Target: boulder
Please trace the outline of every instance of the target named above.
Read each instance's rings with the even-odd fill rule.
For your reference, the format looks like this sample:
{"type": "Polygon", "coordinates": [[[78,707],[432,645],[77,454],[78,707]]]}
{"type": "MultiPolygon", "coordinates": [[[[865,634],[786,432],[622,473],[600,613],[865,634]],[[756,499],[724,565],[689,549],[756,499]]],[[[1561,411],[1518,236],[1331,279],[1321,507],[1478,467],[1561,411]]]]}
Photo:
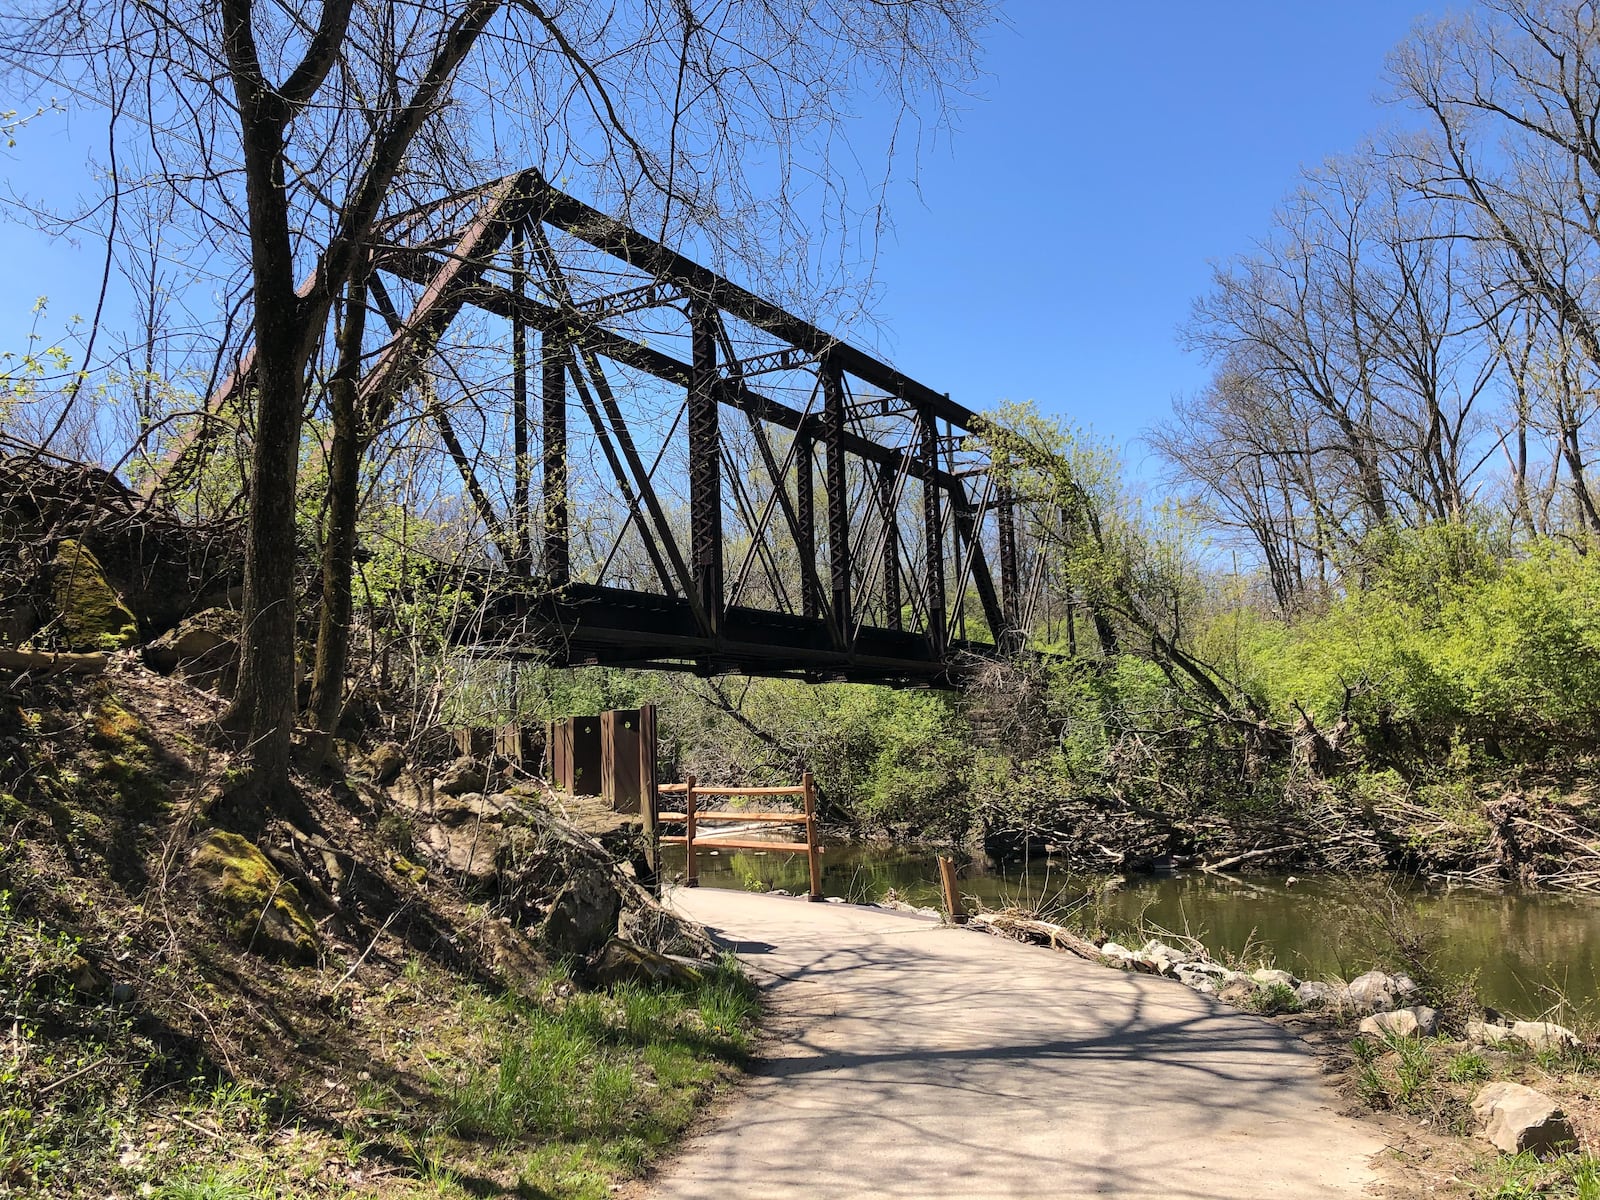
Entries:
{"type": "Polygon", "coordinates": [[[622,899],[612,879],[603,871],[583,862],[574,862],[568,879],[556,894],[539,929],[542,940],[557,954],[587,956],[604,945],[617,931],[622,899]]]}
{"type": "Polygon", "coordinates": [[[605,944],[590,969],[591,978],[600,986],[613,987],[623,983],[632,983],[649,986],[693,987],[703,979],[703,972],[688,961],[642,947],[618,937],[612,937],[605,944]]]}
{"type": "Polygon", "coordinates": [[[1378,1012],[1363,1019],[1358,1027],[1360,1033],[1376,1037],[1391,1036],[1415,1037],[1432,1036],[1438,1030],[1438,1015],[1435,1009],[1423,1006],[1417,1006],[1388,1011],[1378,1012]]]}
{"type": "Polygon", "coordinates": [[[1491,1021],[1469,1020],[1466,1025],[1466,1039],[1474,1045],[1487,1046],[1497,1046],[1512,1036],[1511,1026],[1491,1021]]]}
{"type": "Polygon", "coordinates": [[[1251,974],[1252,980],[1265,987],[1280,986],[1292,991],[1298,988],[1300,981],[1290,973],[1279,969],[1267,968],[1259,968],[1251,974]]]}
{"type": "Polygon", "coordinates": [[[398,778],[407,761],[404,749],[395,741],[386,741],[375,748],[366,760],[366,766],[374,783],[383,786],[387,786],[398,778]]]}
{"type": "Polygon", "coordinates": [[[1306,981],[1299,984],[1295,992],[1302,1006],[1308,1008],[1327,1008],[1340,1006],[1345,998],[1344,992],[1334,984],[1320,981],[1306,981]]]}
{"type": "Polygon", "coordinates": [[[1374,1012],[1394,1009],[1420,989],[1407,975],[1391,975],[1381,971],[1373,970],[1350,982],[1347,989],[1348,998],[1353,1007],[1363,1011],[1374,1012]]]}
{"type": "Polygon", "coordinates": [[[461,877],[468,887],[481,888],[493,882],[496,877],[501,844],[497,829],[480,823],[464,821],[451,823],[442,821],[426,826],[416,840],[430,851],[439,863],[461,877]]]}
{"type": "Polygon", "coordinates": [[[232,610],[213,608],[186,617],[174,628],[161,635],[143,649],[142,658],[150,668],[164,674],[176,673],[199,682],[215,679],[236,667],[240,615],[232,610]]]}
{"type": "Polygon", "coordinates": [[[487,771],[483,764],[469,756],[457,759],[445,767],[434,780],[433,789],[437,795],[457,796],[469,793],[482,793],[487,783],[487,771]]]}
{"type": "Polygon", "coordinates": [[[111,586],[99,561],[86,545],[74,539],[64,539],[59,544],[50,565],[51,595],[67,648],[81,651],[108,651],[124,648],[138,640],[138,627],[134,615],[111,586]]]}
{"type": "Polygon", "coordinates": [[[238,834],[217,830],[202,838],[191,861],[191,873],[206,903],[217,912],[230,936],[246,949],[291,960],[313,961],[319,952],[319,935],[298,893],[257,847],[238,834]]]}
{"type": "Polygon", "coordinates": [[[1528,1152],[1541,1156],[1558,1154],[1576,1146],[1577,1138],[1567,1118],[1553,1099],[1527,1086],[1508,1081],[1486,1084],[1478,1093],[1472,1104],[1473,1111],[1485,1125],[1478,1134],[1509,1155],[1528,1152]]]}
{"type": "Polygon", "coordinates": [[[1573,1031],[1561,1025],[1551,1022],[1515,1021],[1510,1028],[1510,1035],[1521,1041],[1531,1049],[1537,1050],[1570,1048],[1577,1045],[1580,1039],[1573,1031]]]}

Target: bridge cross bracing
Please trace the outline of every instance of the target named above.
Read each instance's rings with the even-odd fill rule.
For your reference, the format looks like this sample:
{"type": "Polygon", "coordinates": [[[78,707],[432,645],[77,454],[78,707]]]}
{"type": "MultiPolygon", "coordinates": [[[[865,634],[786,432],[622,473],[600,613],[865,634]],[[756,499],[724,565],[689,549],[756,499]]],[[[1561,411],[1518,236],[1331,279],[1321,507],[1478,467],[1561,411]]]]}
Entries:
{"type": "Polygon", "coordinates": [[[606,664],[911,684],[947,685],[966,663],[1018,643],[1042,591],[1046,559],[1034,547],[1028,520],[973,439],[983,418],[880,360],[556,188],[532,169],[388,219],[373,249],[370,295],[388,333],[361,385],[362,405],[378,424],[406,403],[426,408],[486,536],[483,561],[470,577],[480,604],[455,637],[477,653],[569,665],[606,664]]]}

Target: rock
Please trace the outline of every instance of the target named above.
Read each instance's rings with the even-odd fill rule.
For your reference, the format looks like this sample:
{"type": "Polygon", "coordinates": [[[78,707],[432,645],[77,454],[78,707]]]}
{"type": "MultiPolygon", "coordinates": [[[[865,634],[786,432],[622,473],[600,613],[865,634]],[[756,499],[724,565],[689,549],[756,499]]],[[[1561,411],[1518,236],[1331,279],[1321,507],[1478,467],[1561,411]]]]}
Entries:
{"type": "Polygon", "coordinates": [[[600,870],[585,863],[574,863],[572,874],[555,896],[540,929],[542,940],[558,954],[586,956],[603,946],[617,931],[621,897],[612,880],[600,870]]]}
{"type": "Polygon", "coordinates": [[[1216,963],[1197,961],[1177,965],[1173,970],[1174,976],[1181,982],[1193,989],[1211,995],[1216,995],[1229,973],[1227,969],[1216,963]]]}
{"type": "Polygon", "coordinates": [[[1532,1049],[1536,1050],[1569,1048],[1578,1044],[1580,1039],[1572,1030],[1558,1024],[1550,1022],[1514,1021],[1510,1028],[1510,1034],[1532,1049]]]}
{"type": "Polygon", "coordinates": [[[649,986],[693,987],[703,979],[703,973],[687,961],[650,950],[618,937],[612,937],[604,946],[590,970],[591,977],[601,986],[612,987],[629,982],[649,986]]]}
{"type": "Polygon", "coordinates": [[[245,948],[277,957],[303,961],[315,960],[319,950],[319,935],[298,893],[256,846],[237,834],[218,830],[203,837],[190,864],[192,873],[207,903],[219,913],[230,936],[245,948]]]}
{"type": "Polygon", "coordinates": [[[186,617],[174,628],[161,635],[142,650],[142,657],[149,668],[165,674],[179,673],[182,677],[202,682],[217,678],[236,668],[240,615],[232,610],[213,608],[186,617]]]}
{"type": "Polygon", "coordinates": [[[1220,999],[1231,1004],[1240,1005],[1249,1003],[1258,989],[1256,984],[1246,976],[1236,973],[1233,977],[1226,980],[1219,986],[1217,995],[1220,999]]]}
{"type": "Polygon", "coordinates": [[[1172,974],[1175,967],[1180,964],[1189,962],[1192,956],[1152,938],[1138,953],[1138,958],[1157,972],[1163,974],[1172,974]]]}
{"type": "Polygon", "coordinates": [[[1334,984],[1320,981],[1304,981],[1297,987],[1296,992],[1302,1006],[1309,1008],[1318,1008],[1337,1007],[1345,1001],[1345,992],[1334,984]]]}
{"type": "Polygon", "coordinates": [[[1300,981],[1290,973],[1279,969],[1265,968],[1259,968],[1251,974],[1251,978],[1257,983],[1263,986],[1279,986],[1292,990],[1297,989],[1300,981]]]}
{"type": "Polygon", "coordinates": [[[483,935],[497,975],[512,990],[530,999],[538,998],[541,981],[547,970],[547,964],[529,937],[511,923],[509,919],[504,918],[483,924],[483,935]]]}
{"type": "Polygon", "coordinates": [[[126,982],[117,982],[111,987],[111,1000],[117,1004],[125,1004],[133,1002],[136,992],[134,986],[126,982]]]}
{"type": "Polygon", "coordinates": [[[1405,999],[1413,995],[1419,990],[1414,982],[1406,975],[1392,975],[1374,969],[1349,983],[1347,993],[1350,1003],[1359,1010],[1374,1012],[1394,1009],[1405,999]]]}
{"type": "Polygon", "coordinates": [[[1537,1155],[1558,1154],[1575,1146],[1577,1138],[1566,1117],[1553,1099],[1535,1089],[1516,1083],[1498,1082],[1485,1085],[1478,1093],[1472,1104],[1473,1111],[1485,1124],[1479,1134],[1505,1153],[1512,1154],[1531,1152],[1537,1155]]]}
{"type": "Polygon", "coordinates": [[[100,969],[82,954],[74,953],[66,962],[58,977],[64,979],[74,991],[84,996],[97,997],[104,996],[111,987],[111,981],[100,969]]]}
{"type": "Polygon", "coordinates": [[[109,651],[123,648],[135,642],[138,636],[137,620],[110,584],[99,561],[86,545],[74,539],[64,539],[59,544],[50,565],[51,594],[68,649],[84,651],[109,651]]]}
{"type": "Polygon", "coordinates": [[[1491,1021],[1469,1020],[1466,1025],[1466,1038],[1471,1044],[1483,1046],[1497,1046],[1513,1035],[1510,1026],[1491,1021]]]}
{"type": "Polygon", "coordinates": [[[469,757],[462,757],[447,765],[434,781],[433,790],[439,796],[457,796],[468,793],[481,793],[487,785],[487,773],[483,764],[469,757]]]}
{"type": "Polygon", "coordinates": [[[404,749],[395,741],[386,741],[378,746],[367,758],[366,765],[373,781],[380,786],[387,786],[398,778],[407,761],[404,749]]]}
{"type": "Polygon", "coordinates": [[[1432,1036],[1438,1029],[1438,1014],[1433,1008],[1418,1006],[1377,1013],[1364,1018],[1360,1023],[1358,1032],[1376,1037],[1391,1036],[1432,1036]]]}
{"type": "Polygon", "coordinates": [[[491,883],[496,877],[501,844],[495,827],[464,821],[456,823],[435,823],[424,828],[418,840],[419,844],[427,848],[441,865],[458,874],[469,887],[481,888],[491,883]]]}
{"type": "Polygon", "coordinates": [[[1100,948],[1101,955],[1112,965],[1125,968],[1131,968],[1138,963],[1139,955],[1132,950],[1113,941],[1107,941],[1100,948]]]}

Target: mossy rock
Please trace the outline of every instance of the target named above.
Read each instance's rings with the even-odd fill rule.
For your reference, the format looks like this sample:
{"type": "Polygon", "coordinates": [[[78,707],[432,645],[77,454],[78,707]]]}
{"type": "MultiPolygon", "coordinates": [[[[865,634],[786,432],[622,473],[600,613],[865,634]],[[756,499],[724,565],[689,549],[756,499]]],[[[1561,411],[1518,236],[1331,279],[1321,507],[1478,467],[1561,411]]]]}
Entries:
{"type": "Polygon", "coordinates": [[[106,651],[124,648],[137,640],[138,631],[136,618],[110,584],[97,558],[82,542],[66,538],[59,544],[51,565],[52,597],[68,647],[79,651],[106,651]]]}
{"type": "Polygon", "coordinates": [[[208,904],[219,914],[229,935],[245,949],[297,961],[313,961],[320,950],[317,930],[298,893],[256,846],[238,834],[214,830],[199,843],[190,868],[208,904]]]}

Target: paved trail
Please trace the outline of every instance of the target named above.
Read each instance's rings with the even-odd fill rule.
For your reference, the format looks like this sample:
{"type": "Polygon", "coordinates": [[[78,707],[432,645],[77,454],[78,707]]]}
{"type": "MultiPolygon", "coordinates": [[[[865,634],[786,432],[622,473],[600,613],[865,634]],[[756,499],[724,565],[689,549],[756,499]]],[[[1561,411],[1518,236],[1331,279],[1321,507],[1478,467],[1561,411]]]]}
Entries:
{"type": "Polygon", "coordinates": [[[651,1193],[664,1198],[974,1198],[1007,1197],[1320,1198],[1359,1196],[1375,1178],[1366,1163],[1382,1142],[1330,1108],[1335,1101],[1301,1044],[1267,1022],[1227,1009],[1170,980],[1119,972],[1046,950],[887,911],[701,888],[673,893],[673,904],[710,927],[764,978],[770,977],[779,1037],[762,1068],[714,1125],[661,1173],[651,1193]]]}

